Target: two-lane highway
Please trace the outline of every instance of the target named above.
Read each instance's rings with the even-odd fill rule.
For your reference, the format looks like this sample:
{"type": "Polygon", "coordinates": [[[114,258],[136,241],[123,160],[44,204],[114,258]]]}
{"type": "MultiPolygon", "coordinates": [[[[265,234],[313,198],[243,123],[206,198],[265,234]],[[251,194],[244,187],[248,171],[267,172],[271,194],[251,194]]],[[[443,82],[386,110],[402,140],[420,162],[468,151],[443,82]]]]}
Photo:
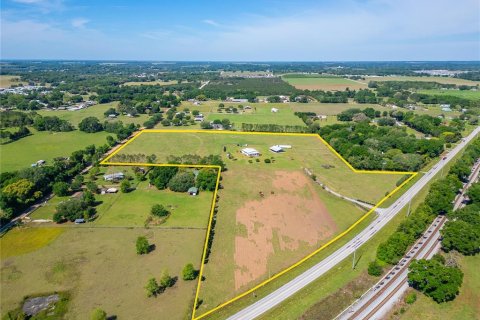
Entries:
{"type": "Polygon", "coordinates": [[[369,225],[354,238],[332,254],[320,262],[265,297],[228,318],[230,320],[242,320],[253,319],[259,316],[278,305],[326,273],[350,255],[367,241],[392,219],[408,204],[417,193],[423,189],[426,185],[437,173],[441,172],[445,165],[455,157],[465,146],[469,142],[476,137],[480,130],[478,126],[474,131],[465,138],[420,179],[397,200],[369,225]]]}

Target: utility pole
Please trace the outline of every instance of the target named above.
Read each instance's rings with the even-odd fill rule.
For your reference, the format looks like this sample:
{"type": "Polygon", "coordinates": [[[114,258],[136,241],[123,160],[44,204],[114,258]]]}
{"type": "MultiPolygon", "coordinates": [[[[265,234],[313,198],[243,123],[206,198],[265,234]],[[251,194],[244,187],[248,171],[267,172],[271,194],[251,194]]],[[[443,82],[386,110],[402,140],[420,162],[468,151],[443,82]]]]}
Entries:
{"type": "Polygon", "coordinates": [[[408,217],[410,213],[411,207],[411,205],[412,199],[410,199],[408,207],[407,216],[408,217]]]}
{"type": "Polygon", "coordinates": [[[355,267],[355,262],[356,258],[355,260],[356,254],[356,249],[355,247],[353,255],[352,268],[353,270],[355,267]]]}

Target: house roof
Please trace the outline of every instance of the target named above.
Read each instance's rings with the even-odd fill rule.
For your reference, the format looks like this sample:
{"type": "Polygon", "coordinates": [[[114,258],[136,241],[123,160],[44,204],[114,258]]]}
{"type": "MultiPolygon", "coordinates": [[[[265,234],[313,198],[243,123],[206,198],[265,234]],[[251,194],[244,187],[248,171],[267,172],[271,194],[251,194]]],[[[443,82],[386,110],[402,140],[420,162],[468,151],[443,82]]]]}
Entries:
{"type": "Polygon", "coordinates": [[[242,149],[243,154],[244,153],[251,154],[255,154],[259,153],[256,149],[250,148],[246,148],[242,149]]]}
{"type": "Polygon", "coordinates": [[[191,187],[188,189],[188,193],[196,193],[198,192],[198,188],[196,187],[191,187]]]}
{"type": "Polygon", "coordinates": [[[283,148],[278,145],[273,145],[275,146],[271,146],[270,149],[271,151],[275,152],[279,152],[283,151],[283,148]]]}

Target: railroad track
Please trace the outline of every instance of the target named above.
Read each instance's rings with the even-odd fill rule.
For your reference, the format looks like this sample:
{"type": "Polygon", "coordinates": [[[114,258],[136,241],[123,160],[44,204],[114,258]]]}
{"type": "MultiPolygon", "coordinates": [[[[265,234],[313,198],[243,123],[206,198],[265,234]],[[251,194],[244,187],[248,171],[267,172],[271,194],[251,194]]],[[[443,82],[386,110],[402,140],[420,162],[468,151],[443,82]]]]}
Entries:
{"type": "MultiPolygon", "coordinates": [[[[405,281],[396,282],[403,277],[405,280],[408,273],[408,267],[413,260],[419,258],[429,257],[431,254],[438,246],[439,231],[443,226],[446,221],[446,216],[438,216],[432,223],[424,234],[413,246],[394,268],[375,285],[373,290],[374,294],[368,299],[369,300],[353,313],[349,313],[350,306],[336,318],[339,319],[369,319],[373,316],[392,298],[405,283],[405,281]],[[377,305],[365,315],[362,314],[374,303],[377,305]],[[390,290],[390,292],[379,303],[378,300],[382,295],[390,290]],[[391,286],[395,286],[392,291],[391,286]]],[[[370,290],[362,296],[364,297],[373,291],[370,290]]],[[[361,298],[356,301],[361,301],[361,298]]]]}

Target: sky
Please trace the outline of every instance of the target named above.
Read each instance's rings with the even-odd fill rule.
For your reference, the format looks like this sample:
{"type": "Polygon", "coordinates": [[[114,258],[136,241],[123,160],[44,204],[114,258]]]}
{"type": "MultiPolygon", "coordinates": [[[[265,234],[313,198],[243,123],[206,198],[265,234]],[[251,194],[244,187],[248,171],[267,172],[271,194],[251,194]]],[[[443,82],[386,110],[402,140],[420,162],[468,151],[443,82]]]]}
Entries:
{"type": "Polygon", "coordinates": [[[122,60],[187,61],[380,61],[480,60],[480,0],[250,0],[190,0],[160,1],[146,0],[128,1],[92,0],[1,0],[0,59],[122,60]]]}

